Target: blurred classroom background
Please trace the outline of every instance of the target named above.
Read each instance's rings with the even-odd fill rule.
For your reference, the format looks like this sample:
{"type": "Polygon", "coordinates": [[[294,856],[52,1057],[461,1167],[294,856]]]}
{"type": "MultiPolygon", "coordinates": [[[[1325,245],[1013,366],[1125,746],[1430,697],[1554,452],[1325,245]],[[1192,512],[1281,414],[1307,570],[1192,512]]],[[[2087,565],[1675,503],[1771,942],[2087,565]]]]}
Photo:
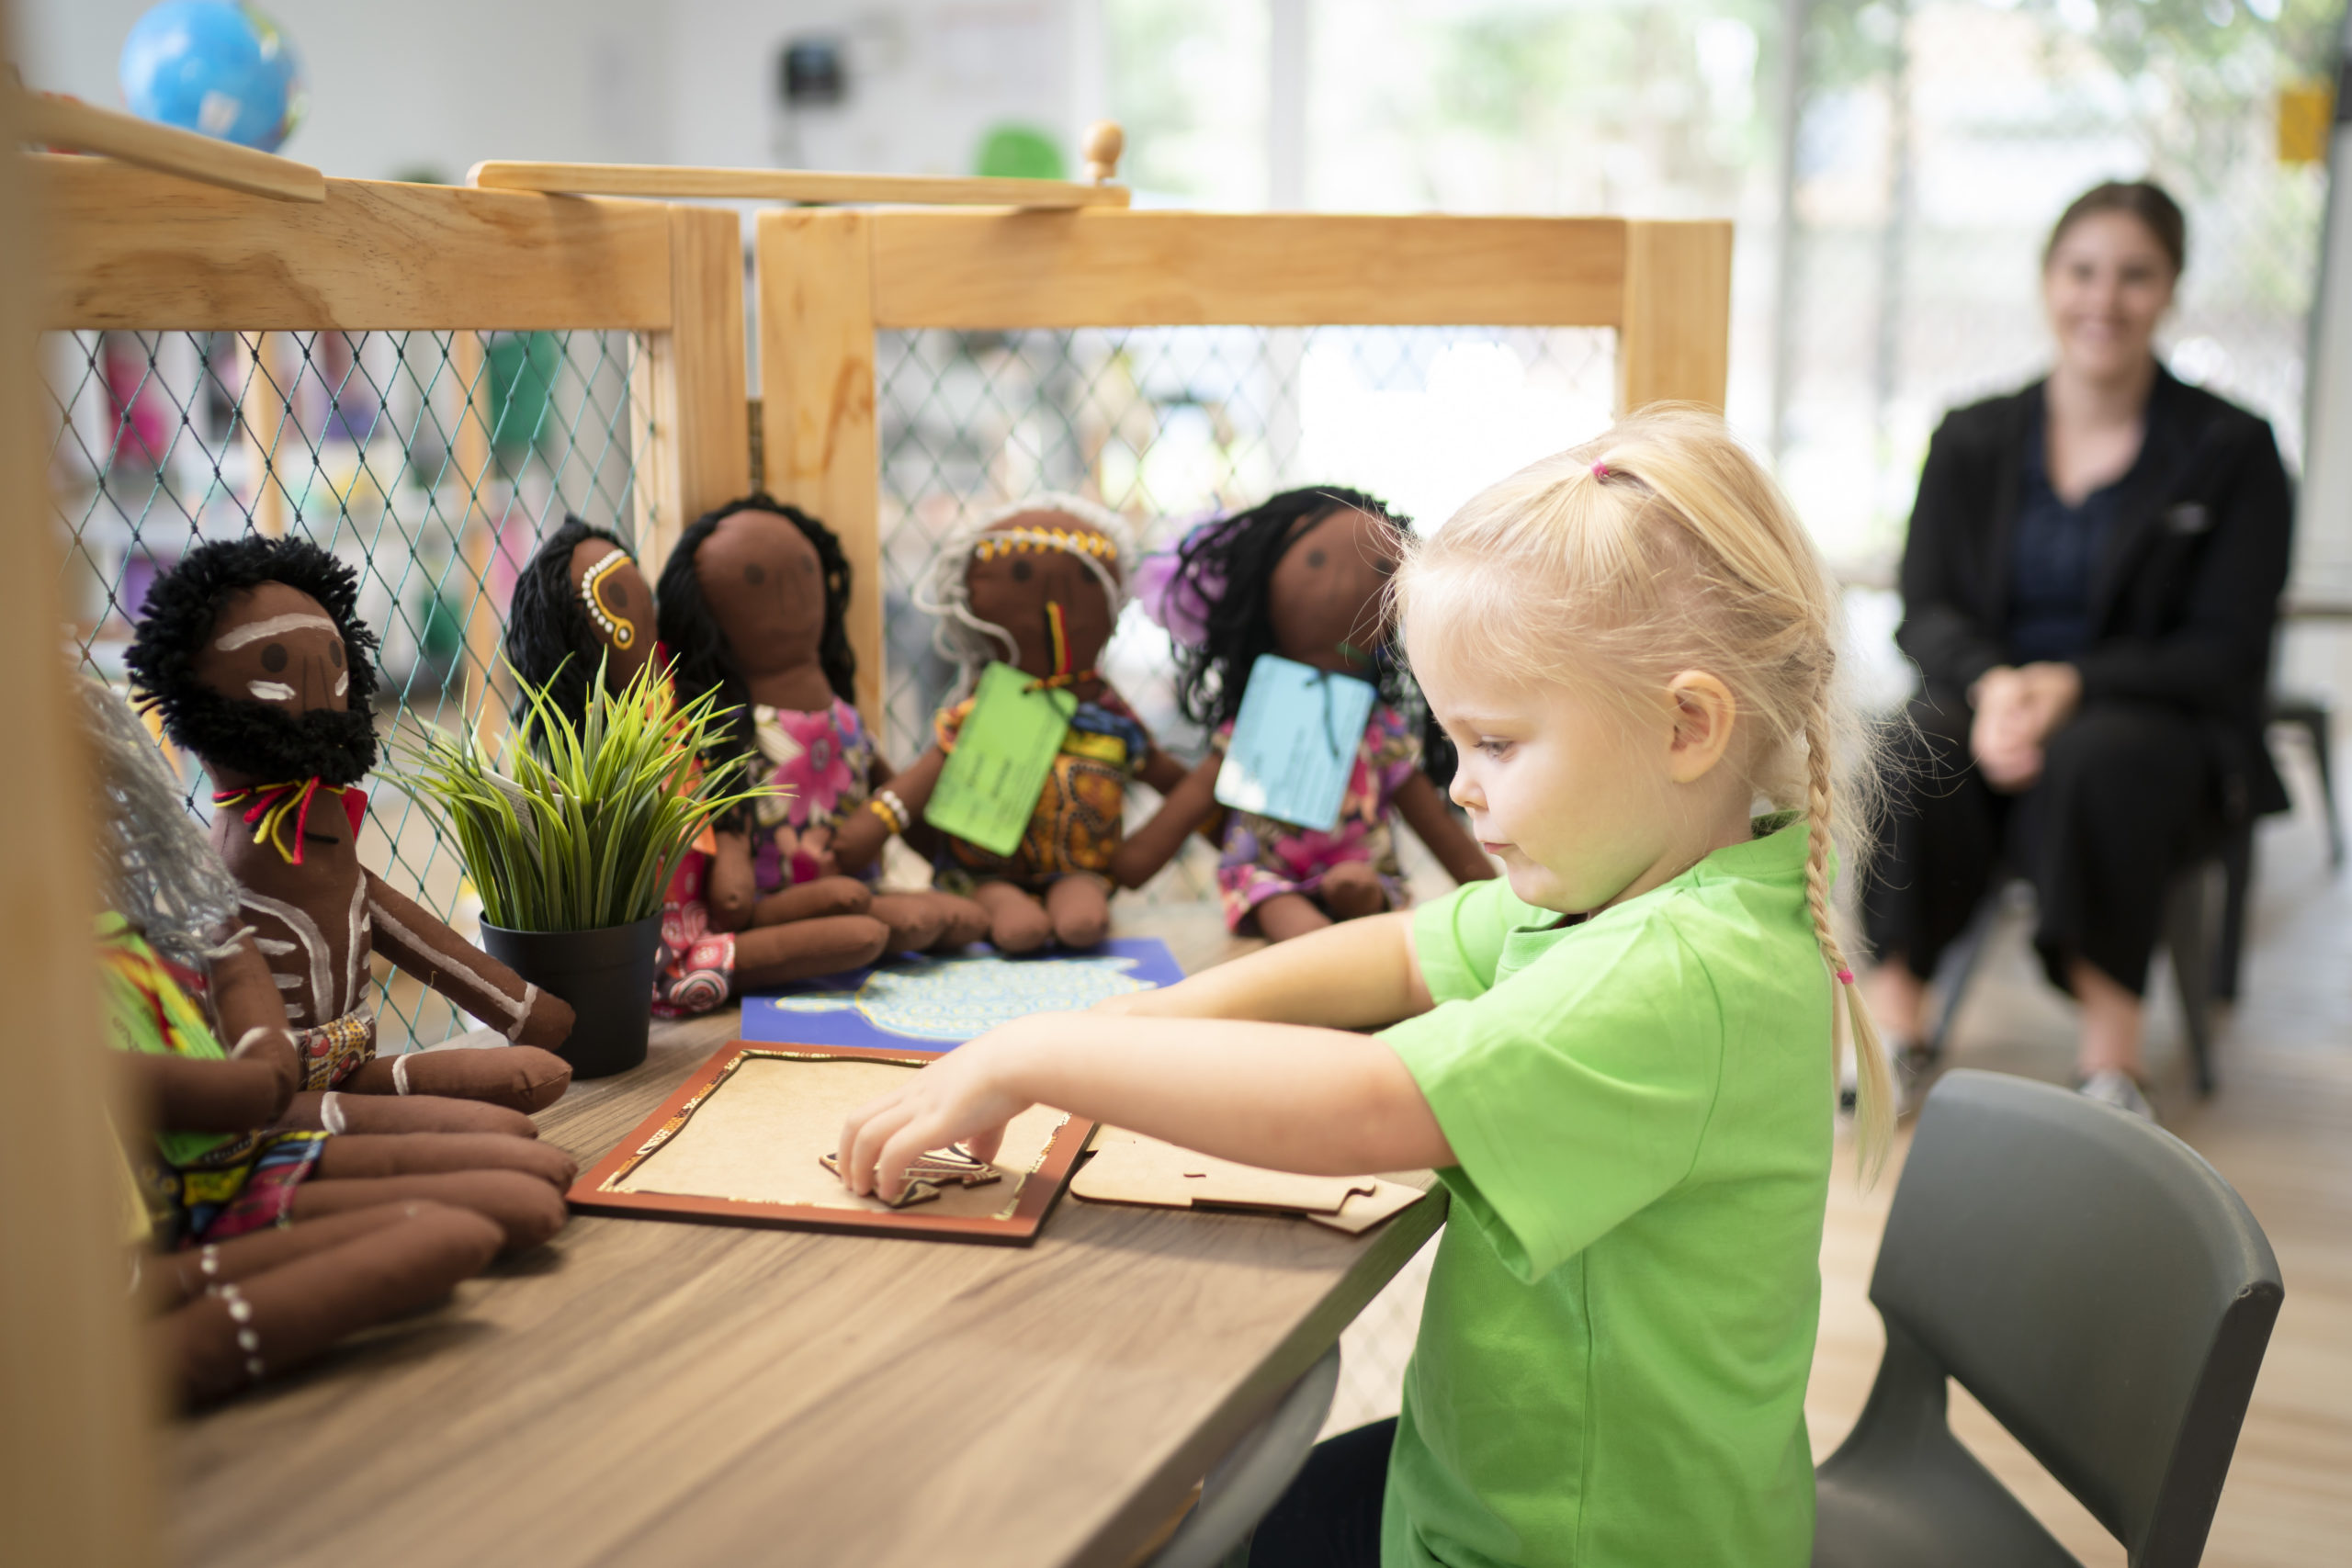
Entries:
{"type": "MultiPolygon", "coordinates": [[[[1733,217],[1738,225],[1730,416],[1778,469],[1830,553],[1861,581],[1883,579],[1899,543],[1926,438],[1942,409],[2029,378],[2046,355],[2036,301],[2037,248],[2064,201],[2099,178],[2153,173],[2188,207],[2193,254],[2166,348],[2172,368],[2269,416],[2292,466],[2302,460],[2312,315],[2327,201],[2323,134],[2295,134],[2331,76],[2342,6],[2327,0],[1676,0],[1655,4],[1403,0],[279,0],[268,9],[302,52],[311,102],[288,151],[339,176],[458,178],[480,157],[797,166],[911,173],[1067,172],[1080,125],[1115,118],[1129,138],[1123,173],[1147,203],[1205,208],[1733,217]]],[[[35,0],[21,21],[28,80],[112,105],[117,57],[141,0],[35,0]]],[[[2352,515],[2305,513],[2299,588],[2352,589],[2352,515]]],[[[1434,517],[1456,485],[1400,473],[1399,501],[1434,517]]],[[[1513,367],[1496,357],[1454,367],[1457,380],[1507,379],[1513,367]]],[[[1461,466],[1487,476],[1512,444],[1498,437],[1461,466]]]]}

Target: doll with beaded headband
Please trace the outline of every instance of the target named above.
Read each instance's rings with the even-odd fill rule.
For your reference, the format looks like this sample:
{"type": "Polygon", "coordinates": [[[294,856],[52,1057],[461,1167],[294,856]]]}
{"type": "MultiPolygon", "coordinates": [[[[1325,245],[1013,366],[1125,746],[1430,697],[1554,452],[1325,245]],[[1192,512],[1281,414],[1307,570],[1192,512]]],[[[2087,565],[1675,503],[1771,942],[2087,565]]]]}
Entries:
{"type": "Polygon", "coordinates": [[[1326,830],[1237,809],[1224,813],[1218,827],[1220,893],[1228,927],[1283,942],[1331,923],[1403,907],[1408,900],[1395,850],[1393,819],[1400,815],[1458,882],[1490,878],[1495,867],[1447,808],[1410,717],[1408,684],[1394,651],[1385,597],[1409,525],[1367,493],[1331,487],[1310,487],[1279,493],[1256,506],[1192,529],[1174,552],[1147,560],[1141,592],[1147,612],[1170,631],[1178,650],[1178,704],[1186,717],[1210,729],[1219,749],[1231,736],[1256,660],[1268,654],[1374,686],[1376,700],[1357,748],[1337,820],[1326,830]]]}
{"type": "MultiPolygon", "coordinates": [[[[969,522],[943,544],[916,603],[936,618],[936,646],[961,667],[967,692],[992,660],[1016,666],[1042,688],[1069,690],[1077,699],[1076,710],[1020,842],[1009,856],[947,836],[935,858],[942,882],[968,889],[988,913],[989,941],[1001,951],[1025,953],[1054,941],[1069,947],[1093,946],[1106,935],[1111,889],[1139,886],[1166,864],[1210,807],[1215,759],[1192,771],[1157,747],[1125,702],[1094,668],[1125,600],[1133,547],[1125,519],[1074,495],[1043,494],[1010,504],[969,522]],[[1136,778],[1168,796],[1159,812],[1131,835],[1125,830],[1124,790],[1136,778]]],[[[974,703],[968,695],[934,716],[935,743],[877,798],[868,819],[847,824],[835,845],[845,865],[876,854],[888,836],[915,827],[974,703]]]]}

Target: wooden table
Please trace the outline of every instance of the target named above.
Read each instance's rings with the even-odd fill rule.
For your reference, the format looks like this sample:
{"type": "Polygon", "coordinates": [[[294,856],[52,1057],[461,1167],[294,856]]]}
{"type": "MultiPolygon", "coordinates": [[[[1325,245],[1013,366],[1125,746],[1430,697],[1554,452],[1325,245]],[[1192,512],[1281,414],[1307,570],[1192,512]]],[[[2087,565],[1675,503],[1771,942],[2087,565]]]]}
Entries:
{"type": "MultiPolygon", "coordinates": [[[[449,1565],[696,1564],[1123,1564],[1157,1534],[1210,1464],[1264,1413],[1442,1221],[1443,1203],[1431,1197],[1361,1238],[1295,1220],[1099,1207],[1065,1197],[1034,1247],[1023,1249],[581,1216],[544,1249],[502,1265],[444,1308],[356,1341],[313,1368],[170,1431],[178,1556],[191,1563],[449,1565]]],[[[657,1029],[649,1063],[622,1077],[578,1086],[540,1117],[544,1135],[588,1165],[735,1032],[730,1012],[657,1029]]],[[[1162,934],[1190,969],[1237,950],[1197,911],[1122,919],[1122,934],[1162,934]]]]}

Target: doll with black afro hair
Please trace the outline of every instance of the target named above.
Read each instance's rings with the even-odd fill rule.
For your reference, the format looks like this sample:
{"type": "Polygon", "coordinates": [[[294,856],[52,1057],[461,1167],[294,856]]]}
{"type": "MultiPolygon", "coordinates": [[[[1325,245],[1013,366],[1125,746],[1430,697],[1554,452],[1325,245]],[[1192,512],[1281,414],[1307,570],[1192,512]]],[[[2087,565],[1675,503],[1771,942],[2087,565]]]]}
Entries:
{"type": "MultiPolygon", "coordinates": [[[[358,836],[367,799],[360,786],[377,759],[372,714],[375,635],[357,618],[357,576],[328,552],[303,539],[252,537],[199,544],[151,587],[127,660],[133,682],[174,743],[200,759],[214,786],[211,840],[239,887],[241,919],[254,929],[296,1034],[314,1112],[331,1132],[358,1113],[349,1096],[443,1096],[535,1111],[563,1092],[571,1068],[549,1050],[568,1038],[573,1016],[568,1004],[527,983],[358,863],[358,836]],[[413,1053],[378,1059],[368,958],[375,952],[506,1035],[511,1049],[413,1053]]],[[[451,1125],[426,1107],[365,1111],[368,1131],[407,1131],[451,1125]]]]}
{"type": "Polygon", "coordinates": [[[838,539],[821,522],[765,494],[752,494],[715,508],[684,529],[660,575],[657,625],[680,698],[689,702],[714,692],[727,716],[714,765],[750,763],[751,776],[777,785],[779,795],[754,802],[716,831],[706,889],[709,923],[718,932],[733,932],[744,983],[763,984],[867,964],[885,951],[943,951],[962,947],[984,933],[987,918],[972,901],[932,889],[899,892],[878,888],[879,856],[842,857],[834,842],[844,822],[862,817],[874,798],[889,796],[893,773],[854,705],[855,662],[845,628],[852,571],[838,539]],[[851,919],[868,932],[857,942],[826,940],[824,967],[754,973],[744,953],[801,944],[812,929],[846,933],[851,919]]]}
{"type": "Polygon", "coordinates": [[[1396,852],[1392,818],[1400,815],[1458,882],[1491,878],[1496,868],[1448,808],[1434,773],[1450,771],[1451,752],[1425,747],[1413,716],[1419,701],[1398,661],[1385,603],[1387,583],[1401,558],[1410,522],[1368,493],[1333,486],[1283,491],[1254,507],[1193,528],[1174,552],[1147,563],[1141,592],[1148,612],[1170,631],[1177,650],[1179,709],[1212,732],[1219,748],[1230,737],[1252,669],[1261,656],[1272,655],[1371,683],[1377,694],[1333,828],[1319,831],[1238,809],[1227,811],[1222,827],[1218,884],[1228,926],[1282,942],[1340,920],[1403,907],[1407,896],[1396,852]]]}

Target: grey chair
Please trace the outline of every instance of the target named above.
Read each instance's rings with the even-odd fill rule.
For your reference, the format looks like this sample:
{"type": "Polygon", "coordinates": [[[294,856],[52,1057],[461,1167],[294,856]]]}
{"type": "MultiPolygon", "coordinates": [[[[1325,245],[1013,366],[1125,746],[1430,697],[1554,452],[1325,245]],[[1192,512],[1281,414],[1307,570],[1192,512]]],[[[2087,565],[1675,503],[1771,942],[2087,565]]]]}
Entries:
{"type": "Polygon", "coordinates": [[[1207,1476],[1198,1504],[1149,1562],[1149,1568],[1247,1568],[1249,1540],[1257,1525],[1299,1474],[1333,1404],[1340,1366],[1340,1350],[1336,1342],[1283,1396],[1264,1421],[1244,1436],[1207,1476]]]}
{"type": "Polygon", "coordinates": [[[1886,1324],[1887,1351],[1854,1432],[1818,1469],[1815,1568],[2079,1568],[2075,1560],[1953,1436],[1947,1423],[1947,1378],[1956,1379],[2126,1547],[2132,1568],[2185,1568],[2199,1562],[2283,1292],[2272,1248],[2241,1199],[2204,1160],[2167,1133],[2126,1113],[2045,1084],[1963,1069],[1948,1074],[1928,1096],[1892,1210],[1869,1293],[1886,1324]]]}

